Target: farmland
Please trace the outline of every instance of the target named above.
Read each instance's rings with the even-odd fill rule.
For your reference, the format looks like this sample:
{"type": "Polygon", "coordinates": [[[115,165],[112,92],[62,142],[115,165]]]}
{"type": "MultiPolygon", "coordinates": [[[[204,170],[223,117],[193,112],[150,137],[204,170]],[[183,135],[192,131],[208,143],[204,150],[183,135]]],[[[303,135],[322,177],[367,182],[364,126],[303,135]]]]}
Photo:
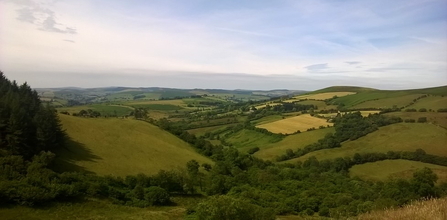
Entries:
{"type": "Polygon", "coordinates": [[[316,142],[327,134],[335,131],[332,126],[331,128],[319,129],[311,131],[287,136],[282,140],[278,142],[274,143],[266,144],[261,147],[260,151],[256,152],[254,155],[262,159],[274,161],[276,157],[282,155],[288,149],[298,149],[304,147],[309,144],[315,143],[316,142]]]}
{"type": "Polygon", "coordinates": [[[129,115],[129,114],[133,109],[132,107],[126,106],[115,105],[97,104],[94,104],[90,105],[86,105],[70,107],[61,107],[56,109],[60,112],[61,112],[65,111],[71,114],[75,113],[79,113],[82,110],[93,109],[91,110],[97,111],[103,116],[108,116],[112,115],[121,116],[129,115]]]}
{"type": "Polygon", "coordinates": [[[327,93],[322,93],[303,95],[295,96],[294,99],[299,100],[307,100],[305,99],[312,100],[324,100],[329,99],[335,97],[333,96],[341,97],[354,94],[356,93],[352,92],[325,92],[327,93]]]}
{"type": "Polygon", "coordinates": [[[447,167],[419,162],[418,161],[400,160],[387,160],[370,163],[367,163],[353,166],[349,171],[351,176],[356,176],[364,179],[378,181],[385,181],[390,178],[411,178],[414,172],[425,167],[432,169],[434,173],[438,175],[439,180],[444,182],[447,181],[447,167]]]}
{"type": "Polygon", "coordinates": [[[111,174],[122,176],[141,173],[155,173],[162,169],[176,169],[185,165],[188,160],[195,159],[201,162],[212,162],[207,158],[202,156],[197,153],[186,143],[165,131],[145,122],[135,120],[117,119],[89,119],[63,115],[59,115],[62,121],[63,127],[67,132],[71,140],[67,148],[62,149],[58,154],[61,155],[61,161],[60,169],[66,169],[77,168],[103,175],[111,174]]]}
{"type": "Polygon", "coordinates": [[[265,128],[271,132],[276,133],[290,134],[298,131],[305,131],[311,128],[317,128],[321,126],[331,126],[333,123],[329,123],[324,119],[313,117],[307,114],[303,114],[305,115],[301,115],[280,120],[256,126],[260,128],[265,128]]]}
{"type": "Polygon", "coordinates": [[[408,123],[400,123],[383,127],[376,131],[354,141],[347,141],[343,143],[341,148],[319,150],[289,161],[287,162],[303,161],[310,157],[315,156],[318,160],[327,159],[333,159],[339,157],[353,156],[356,153],[362,153],[381,152],[385,153],[391,150],[396,151],[414,151],[419,148],[424,150],[429,154],[447,156],[447,151],[445,146],[447,146],[447,130],[432,124],[408,123]]]}

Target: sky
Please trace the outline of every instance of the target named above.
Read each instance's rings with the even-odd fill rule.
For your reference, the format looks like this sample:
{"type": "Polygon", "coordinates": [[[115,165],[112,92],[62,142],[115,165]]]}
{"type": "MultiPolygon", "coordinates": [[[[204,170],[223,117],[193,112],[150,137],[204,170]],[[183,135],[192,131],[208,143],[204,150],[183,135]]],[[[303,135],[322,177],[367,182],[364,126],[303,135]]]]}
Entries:
{"type": "Polygon", "coordinates": [[[441,0],[257,0],[187,0],[126,0],[0,0],[0,69],[8,79],[21,83],[26,82],[36,88],[48,88],[74,86],[87,88],[112,86],[233,89],[275,89],[314,90],[334,85],[362,86],[383,89],[401,89],[420,88],[447,85],[447,0],[441,0]]]}

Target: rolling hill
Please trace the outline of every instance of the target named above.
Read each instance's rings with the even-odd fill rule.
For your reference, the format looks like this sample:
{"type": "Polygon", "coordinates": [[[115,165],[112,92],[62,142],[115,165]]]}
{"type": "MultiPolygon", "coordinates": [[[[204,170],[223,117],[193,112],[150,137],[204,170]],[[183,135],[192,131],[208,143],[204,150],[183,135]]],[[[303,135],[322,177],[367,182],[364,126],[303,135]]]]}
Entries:
{"type": "Polygon", "coordinates": [[[56,152],[60,157],[56,162],[56,167],[60,170],[82,170],[95,173],[101,175],[106,175],[110,174],[120,176],[131,175],[141,173],[153,174],[162,169],[168,170],[180,167],[184,167],[187,162],[194,159],[201,163],[212,163],[211,160],[199,154],[185,142],[171,134],[153,125],[142,121],[127,119],[82,118],[78,117],[64,115],[60,115],[61,122],[70,139],[67,147],[56,152]]]}

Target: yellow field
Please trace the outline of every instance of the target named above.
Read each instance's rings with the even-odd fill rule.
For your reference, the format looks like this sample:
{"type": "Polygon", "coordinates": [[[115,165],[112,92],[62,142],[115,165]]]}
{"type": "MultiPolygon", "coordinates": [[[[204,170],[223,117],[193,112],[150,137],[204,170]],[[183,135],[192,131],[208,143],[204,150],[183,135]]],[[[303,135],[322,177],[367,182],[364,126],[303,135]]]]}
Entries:
{"type": "Polygon", "coordinates": [[[299,130],[302,132],[305,131],[310,128],[317,128],[320,126],[324,126],[326,127],[327,125],[332,126],[332,123],[328,123],[325,119],[322,119],[310,116],[309,114],[303,114],[305,115],[301,115],[284,119],[269,123],[264,124],[257,126],[257,127],[266,129],[273,133],[277,133],[290,134],[295,132],[299,130]]]}
{"type": "Polygon", "coordinates": [[[76,170],[84,170],[96,173],[100,175],[105,175],[110,174],[119,176],[132,175],[140,173],[153,174],[162,169],[168,170],[181,167],[183,168],[188,161],[194,159],[201,163],[205,162],[212,163],[211,160],[199,154],[185,142],[171,134],[155,126],[145,122],[131,119],[106,119],[102,118],[90,119],[64,115],[60,115],[63,127],[66,131],[71,139],[66,148],[56,152],[61,158],[58,163],[57,167],[61,169],[76,170]]]}
{"type": "Polygon", "coordinates": [[[353,166],[349,171],[351,176],[357,176],[363,179],[368,180],[375,180],[384,181],[390,178],[411,178],[414,172],[425,167],[432,169],[434,173],[438,174],[438,182],[443,182],[447,181],[447,167],[417,161],[413,161],[398,159],[400,160],[388,160],[380,161],[358,165],[353,166]]]}
{"type": "Polygon", "coordinates": [[[306,95],[302,95],[294,97],[294,100],[302,100],[306,99],[313,100],[324,100],[332,98],[335,96],[340,97],[355,94],[354,92],[329,92],[327,93],[323,93],[306,95]]]}

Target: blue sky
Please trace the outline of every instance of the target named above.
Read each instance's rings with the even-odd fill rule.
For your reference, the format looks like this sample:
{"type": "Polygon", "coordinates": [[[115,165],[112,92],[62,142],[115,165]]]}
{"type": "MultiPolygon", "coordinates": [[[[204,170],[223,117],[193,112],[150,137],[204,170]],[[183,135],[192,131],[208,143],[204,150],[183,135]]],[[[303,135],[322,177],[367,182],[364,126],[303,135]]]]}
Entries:
{"type": "Polygon", "coordinates": [[[165,1],[45,0],[0,0],[0,69],[9,78],[20,82],[27,81],[34,87],[59,87],[66,86],[89,87],[120,86],[155,86],[187,88],[264,89],[298,89],[311,90],[333,85],[351,85],[390,89],[416,88],[447,85],[447,0],[388,1],[376,0],[355,1],[351,0],[241,1],[169,0],[165,1]]]}

